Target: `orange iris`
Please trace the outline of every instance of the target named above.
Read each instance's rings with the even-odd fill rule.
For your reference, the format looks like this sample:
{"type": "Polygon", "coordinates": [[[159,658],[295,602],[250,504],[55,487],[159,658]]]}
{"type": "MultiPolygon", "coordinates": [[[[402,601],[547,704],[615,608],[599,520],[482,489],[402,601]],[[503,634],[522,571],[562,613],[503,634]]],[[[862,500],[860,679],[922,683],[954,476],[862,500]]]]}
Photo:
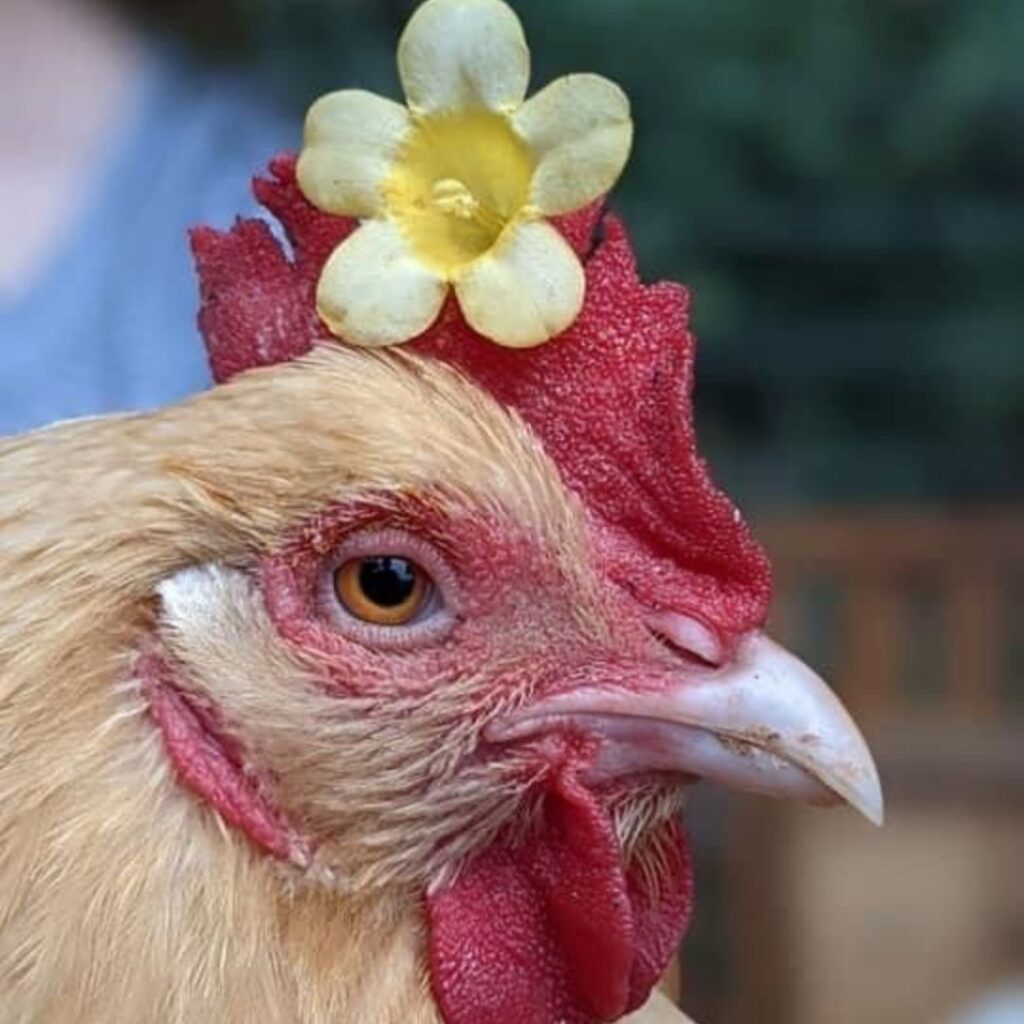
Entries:
{"type": "Polygon", "coordinates": [[[375,555],[350,560],[339,567],[334,573],[334,588],[339,601],[352,616],[362,621],[381,626],[398,626],[410,623],[422,610],[431,591],[431,579],[417,564],[404,557],[389,555],[375,555]]]}

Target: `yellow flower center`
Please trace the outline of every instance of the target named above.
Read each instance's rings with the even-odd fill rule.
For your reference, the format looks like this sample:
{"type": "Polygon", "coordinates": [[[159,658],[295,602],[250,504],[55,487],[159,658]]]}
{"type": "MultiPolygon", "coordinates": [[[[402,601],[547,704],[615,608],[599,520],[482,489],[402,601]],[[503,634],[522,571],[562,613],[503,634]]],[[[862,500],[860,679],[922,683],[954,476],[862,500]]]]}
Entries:
{"type": "Polygon", "coordinates": [[[461,270],[493,248],[506,227],[522,213],[527,203],[535,162],[529,148],[504,115],[485,110],[468,110],[431,116],[420,120],[399,153],[393,172],[383,188],[389,216],[398,224],[418,257],[447,280],[455,280],[461,270]]]}

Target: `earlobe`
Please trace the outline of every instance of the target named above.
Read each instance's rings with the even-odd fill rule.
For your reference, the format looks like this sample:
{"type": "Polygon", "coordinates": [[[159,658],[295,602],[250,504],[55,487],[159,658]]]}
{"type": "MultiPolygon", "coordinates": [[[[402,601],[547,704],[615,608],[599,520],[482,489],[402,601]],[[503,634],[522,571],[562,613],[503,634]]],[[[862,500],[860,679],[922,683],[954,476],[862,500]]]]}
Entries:
{"type": "Polygon", "coordinates": [[[306,869],[312,860],[312,846],[275,807],[266,771],[256,762],[240,729],[243,703],[231,698],[229,705],[220,700],[245,687],[259,688],[262,679],[231,681],[249,675],[239,661],[239,651],[248,651],[264,673],[272,671],[276,661],[270,644],[259,644],[261,622],[254,585],[242,572],[209,565],[182,570],[159,585],[160,611],[157,634],[136,657],[135,671],[152,720],[162,736],[165,753],[181,785],[198,797],[210,811],[276,858],[306,869]]]}

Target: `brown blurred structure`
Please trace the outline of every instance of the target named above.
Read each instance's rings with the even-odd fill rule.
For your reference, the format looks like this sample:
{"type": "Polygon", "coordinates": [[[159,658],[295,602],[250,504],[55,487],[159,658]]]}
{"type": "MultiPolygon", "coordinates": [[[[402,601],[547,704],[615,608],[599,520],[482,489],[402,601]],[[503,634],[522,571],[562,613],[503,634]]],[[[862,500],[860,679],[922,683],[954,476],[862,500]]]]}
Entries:
{"type": "Polygon", "coordinates": [[[725,842],[728,866],[722,889],[731,914],[727,979],[709,1024],[942,1024],[967,998],[1011,976],[1024,974],[1024,806],[1024,509],[949,515],[909,510],[782,519],[759,529],[777,569],[778,591],[773,633],[822,669],[861,723],[878,760],[887,794],[888,823],[875,831],[849,813],[825,813],[747,800],[731,802],[725,842]]]}

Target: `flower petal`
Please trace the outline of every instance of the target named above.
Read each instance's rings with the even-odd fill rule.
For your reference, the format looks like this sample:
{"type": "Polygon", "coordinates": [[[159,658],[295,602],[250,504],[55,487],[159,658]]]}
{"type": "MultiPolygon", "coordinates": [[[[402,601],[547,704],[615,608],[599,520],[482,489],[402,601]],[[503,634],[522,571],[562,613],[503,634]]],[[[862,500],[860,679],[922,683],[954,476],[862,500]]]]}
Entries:
{"type": "Polygon", "coordinates": [[[492,252],[474,262],[454,287],[467,322],[479,333],[504,346],[522,348],[536,346],[566,329],[582,309],[585,289],[584,271],[575,254],[563,237],[548,222],[536,221],[513,226],[492,252]]]}
{"type": "Polygon", "coordinates": [[[317,287],[317,311],[334,334],[356,345],[374,347],[400,343],[418,335],[431,325],[439,313],[447,291],[447,285],[413,256],[398,228],[389,221],[369,221],[361,226],[335,250],[325,265],[317,287]]]}
{"type": "Polygon", "coordinates": [[[405,29],[398,46],[399,73],[408,102],[415,112],[429,114],[483,106],[495,110],[511,110],[523,101],[529,80],[529,51],[521,24],[512,9],[500,0],[427,0],[414,13],[405,29]]]}
{"type": "Polygon", "coordinates": [[[403,106],[369,92],[358,90],[343,90],[323,96],[312,105],[306,117],[304,147],[297,164],[297,177],[302,192],[316,207],[331,213],[362,217],[374,216],[382,207],[381,187],[389,173],[397,152],[411,127],[411,118],[403,106]]]}
{"type": "Polygon", "coordinates": [[[576,74],[557,79],[525,103],[512,117],[514,126],[529,144],[538,162],[532,185],[531,201],[545,215],[561,214],[577,209],[610,190],[621,173],[629,155],[632,139],[632,126],[628,97],[616,84],[598,75],[576,74]]]}

